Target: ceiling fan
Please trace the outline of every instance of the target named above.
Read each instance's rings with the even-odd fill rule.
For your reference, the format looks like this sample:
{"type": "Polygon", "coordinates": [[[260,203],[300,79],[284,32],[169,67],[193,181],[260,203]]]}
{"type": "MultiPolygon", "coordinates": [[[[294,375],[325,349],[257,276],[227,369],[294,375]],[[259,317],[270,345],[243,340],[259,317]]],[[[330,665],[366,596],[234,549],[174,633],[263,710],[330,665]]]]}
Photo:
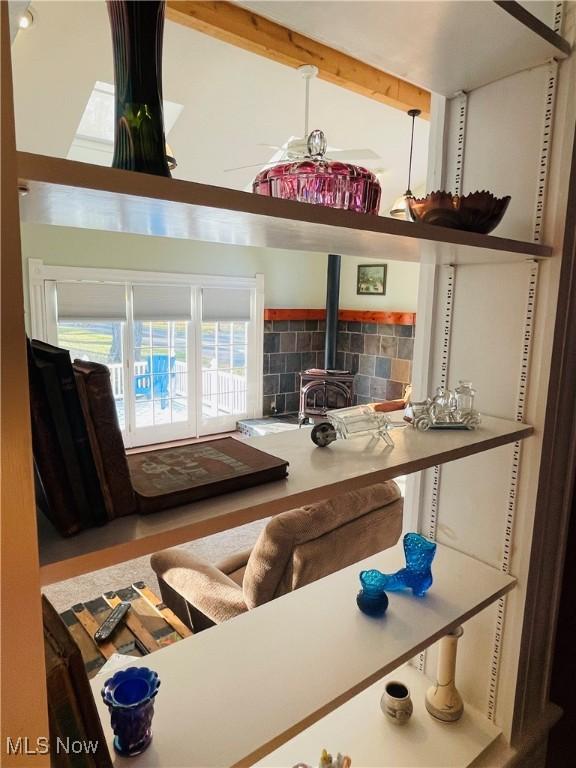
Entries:
{"type": "MultiPolygon", "coordinates": [[[[302,65],[298,69],[305,81],[304,137],[298,137],[292,136],[281,145],[269,144],[257,144],[260,146],[275,150],[275,154],[269,160],[259,163],[224,169],[226,173],[256,167],[261,168],[281,162],[304,158],[307,154],[307,138],[310,132],[309,128],[310,82],[318,73],[318,68],[313,65],[302,65]]],[[[368,148],[344,150],[328,146],[327,153],[331,159],[340,160],[344,162],[353,162],[361,160],[376,160],[380,159],[376,152],[368,148]]]]}

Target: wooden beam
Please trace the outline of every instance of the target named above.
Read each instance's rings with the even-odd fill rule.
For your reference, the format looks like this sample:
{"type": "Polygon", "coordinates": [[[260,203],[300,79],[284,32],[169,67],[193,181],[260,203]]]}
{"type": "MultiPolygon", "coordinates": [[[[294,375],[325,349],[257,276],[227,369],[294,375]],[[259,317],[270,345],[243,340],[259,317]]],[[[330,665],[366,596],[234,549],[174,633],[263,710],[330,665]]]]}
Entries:
{"type": "Polygon", "coordinates": [[[296,68],[305,64],[313,64],[319,68],[319,78],[403,111],[413,108],[421,109],[423,118],[429,118],[431,96],[428,91],[282,26],[233,3],[216,0],[167,0],[167,18],[171,20],[277,62],[296,68]]]}

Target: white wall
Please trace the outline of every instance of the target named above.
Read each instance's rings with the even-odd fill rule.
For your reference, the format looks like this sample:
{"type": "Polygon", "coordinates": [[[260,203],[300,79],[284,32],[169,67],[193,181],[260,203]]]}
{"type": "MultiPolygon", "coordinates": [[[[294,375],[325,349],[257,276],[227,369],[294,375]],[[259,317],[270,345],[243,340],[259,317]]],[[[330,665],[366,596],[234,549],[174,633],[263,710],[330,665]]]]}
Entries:
{"type": "MultiPolygon", "coordinates": [[[[325,304],[325,293],[327,256],[323,254],[223,245],[209,243],[30,224],[22,224],[22,250],[26,275],[26,263],[29,258],[42,259],[46,264],[172,272],[245,276],[263,273],[265,280],[265,307],[288,308],[322,308],[325,304]]],[[[345,309],[368,309],[416,311],[418,265],[396,262],[389,263],[387,295],[382,297],[356,296],[356,265],[362,260],[344,257],[341,281],[341,307],[345,309]]],[[[26,296],[26,308],[28,314],[28,301],[26,296]]]]}
{"type": "MultiPolygon", "coordinates": [[[[261,143],[279,143],[302,132],[304,89],[302,77],[294,70],[169,21],[165,25],[163,65],[164,97],[185,106],[168,138],[179,162],[174,177],[244,189],[258,172],[258,167],[226,174],[223,169],[267,161],[274,152],[261,143]]],[[[19,34],[12,48],[18,149],[53,156],[66,157],[95,80],[113,82],[110,27],[104,2],[75,3],[45,1],[37,4],[36,22],[26,33],[19,34]],[[47,116],[39,131],[38,115],[47,116]]],[[[22,225],[23,258],[39,258],[50,264],[243,275],[264,272],[267,307],[318,308],[325,306],[325,255],[276,251],[29,225],[22,225]]],[[[311,85],[311,126],[324,128],[332,145],[346,149],[369,148],[379,156],[369,166],[381,171],[383,210],[404,190],[411,124],[405,113],[319,80],[311,85]]],[[[340,306],[351,309],[416,311],[418,267],[411,264],[389,263],[387,296],[356,296],[356,260],[343,259],[340,306]]],[[[422,185],[426,174],[428,121],[416,120],[413,180],[415,190],[422,185]]]]}
{"type": "MultiPolygon", "coordinates": [[[[185,107],[167,138],[179,163],[173,177],[240,189],[248,187],[259,170],[258,166],[227,173],[225,169],[268,162],[275,151],[261,144],[280,144],[303,133],[304,105],[304,80],[296,70],[243,50],[168,20],[165,25],[163,56],[163,97],[185,107]]],[[[35,3],[36,21],[30,29],[18,35],[12,49],[17,143],[19,150],[66,158],[88,99],[96,81],[113,82],[112,49],[110,27],[105,2],[55,2],[44,0],[35,3]]],[[[324,129],[331,146],[343,149],[366,148],[376,153],[376,159],[361,158],[361,163],[381,172],[382,210],[388,209],[405,188],[410,138],[410,120],[404,112],[318,79],[311,86],[310,127],[324,129]]],[[[412,179],[415,189],[425,181],[429,123],[419,118],[416,122],[412,179]]]]}
{"type": "Polygon", "coordinates": [[[342,260],[340,298],[340,308],[345,309],[415,312],[417,303],[419,264],[415,263],[392,261],[386,262],[384,258],[379,262],[348,256],[342,260]],[[382,296],[356,295],[357,266],[361,264],[377,264],[388,263],[386,295],[382,296]]]}

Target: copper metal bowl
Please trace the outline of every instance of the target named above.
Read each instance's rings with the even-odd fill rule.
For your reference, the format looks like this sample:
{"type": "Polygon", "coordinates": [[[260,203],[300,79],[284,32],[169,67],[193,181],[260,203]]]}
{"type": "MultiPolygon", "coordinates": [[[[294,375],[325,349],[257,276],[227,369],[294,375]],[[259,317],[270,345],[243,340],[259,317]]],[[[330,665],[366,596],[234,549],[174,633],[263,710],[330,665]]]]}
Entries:
{"type": "Polygon", "coordinates": [[[449,192],[435,191],[421,199],[408,197],[408,206],[412,221],[463,230],[486,234],[492,231],[500,222],[510,201],[510,196],[497,198],[487,191],[479,191],[463,196],[453,195],[449,192]]]}

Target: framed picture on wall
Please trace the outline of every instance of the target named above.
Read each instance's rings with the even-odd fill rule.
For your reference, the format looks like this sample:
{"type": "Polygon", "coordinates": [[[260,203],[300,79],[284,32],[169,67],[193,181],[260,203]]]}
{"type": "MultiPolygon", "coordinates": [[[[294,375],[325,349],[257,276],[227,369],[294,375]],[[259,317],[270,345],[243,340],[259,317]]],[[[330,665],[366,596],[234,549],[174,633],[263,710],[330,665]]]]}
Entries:
{"type": "Polygon", "coordinates": [[[358,265],[357,272],[357,295],[385,295],[386,291],[387,264],[372,264],[370,265],[358,265]]]}

